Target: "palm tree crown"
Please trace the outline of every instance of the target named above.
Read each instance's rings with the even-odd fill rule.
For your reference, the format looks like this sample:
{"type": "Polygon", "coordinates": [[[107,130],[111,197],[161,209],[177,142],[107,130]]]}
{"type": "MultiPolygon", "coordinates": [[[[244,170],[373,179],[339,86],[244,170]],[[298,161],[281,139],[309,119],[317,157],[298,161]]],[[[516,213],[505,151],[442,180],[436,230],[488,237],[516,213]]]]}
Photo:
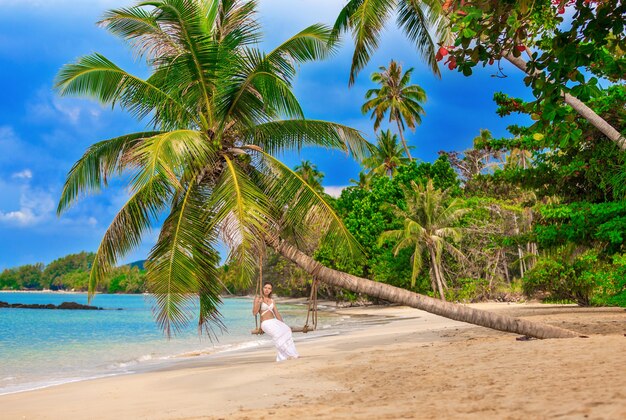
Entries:
{"type": "Polygon", "coordinates": [[[321,25],[310,26],[266,54],[256,47],[262,36],[255,15],[256,2],[240,0],[157,0],[109,11],[99,24],[126,41],[151,67],[151,74],[146,80],[128,73],[100,54],[92,54],[62,68],[55,83],[60,94],[89,96],[148,120],[151,127],[145,132],[127,134],[92,145],[69,172],[58,208],[60,214],[84,195],[101,189],[113,175],[129,174],[129,199],[112,221],[96,254],[90,278],[90,292],[122,256],[138,245],[143,235],[161,215],[167,215],[147,265],[148,288],[156,297],[156,319],[168,335],[192,319],[189,304],[199,297],[198,328],[211,332],[210,325],[219,325],[218,239],[226,242],[230,249],[228,260],[244,280],[252,277],[256,269],[257,257],[268,237],[278,237],[284,229],[307,236],[312,226],[328,229],[327,240],[336,242],[338,250],[358,250],[358,245],[318,192],[272,155],[310,145],[341,149],[359,157],[366,156],[370,146],[355,129],[324,121],[306,120],[291,87],[298,63],[328,57],[331,30],[321,25]]]}
{"type": "Polygon", "coordinates": [[[412,130],[421,123],[421,116],[425,113],[421,103],[426,102],[426,94],[420,86],[409,84],[411,75],[414,69],[410,68],[403,74],[401,65],[392,59],[388,68],[382,66],[379,72],[374,72],[371,77],[372,81],[380,85],[382,87],[368,90],[365,95],[367,100],[362,107],[363,114],[372,111],[371,119],[374,119],[374,129],[377,130],[386,114],[389,113],[389,121],[396,121],[401,140],[408,158],[412,160],[410,153],[403,134],[405,124],[412,130]]]}
{"type": "Polygon", "coordinates": [[[324,173],[320,172],[317,168],[317,166],[308,160],[303,160],[300,164],[294,167],[294,171],[312,188],[316,191],[323,192],[324,188],[321,183],[324,177],[324,173]]]}
{"type": "Polygon", "coordinates": [[[379,132],[377,139],[377,144],[374,149],[372,155],[364,160],[364,164],[366,168],[370,169],[373,174],[380,175],[384,174],[391,177],[397,172],[397,167],[408,163],[409,161],[405,154],[403,147],[399,142],[396,135],[389,130],[379,132]]]}
{"type": "Polygon", "coordinates": [[[445,300],[444,290],[448,287],[442,269],[442,254],[444,250],[456,257],[463,258],[462,253],[455,248],[451,242],[457,242],[461,239],[462,231],[457,225],[458,220],[469,211],[460,199],[450,199],[449,192],[435,189],[431,180],[424,186],[411,181],[411,188],[405,188],[406,209],[395,206],[391,206],[395,216],[405,222],[402,229],[387,231],[382,234],[379,240],[381,244],[387,240],[395,241],[394,254],[407,247],[413,247],[411,285],[415,286],[415,281],[423,266],[422,254],[427,251],[430,258],[431,280],[433,291],[445,300]]]}

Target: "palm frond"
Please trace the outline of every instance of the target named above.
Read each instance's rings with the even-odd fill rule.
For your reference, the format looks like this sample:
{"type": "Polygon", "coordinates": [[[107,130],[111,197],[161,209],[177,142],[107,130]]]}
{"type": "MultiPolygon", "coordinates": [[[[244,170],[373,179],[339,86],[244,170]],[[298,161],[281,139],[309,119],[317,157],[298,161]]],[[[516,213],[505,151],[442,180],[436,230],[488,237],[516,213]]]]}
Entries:
{"type": "Polygon", "coordinates": [[[149,229],[152,223],[165,208],[173,190],[166,177],[157,175],[131,196],[122,208],[116,215],[106,232],[96,252],[89,279],[89,299],[95,292],[97,284],[103,280],[111,268],[115,266],[119,258],[138,246],[145,231],[149,229]]]}
{"type": "Polygon", "coordinates": [[[356,12],[363,2],[365,0],[349,0],[345,6],[341,10],[335,22],[331,35],[331,42],[338,40],[340,34],[351,29],[350,20],[352,15],[356,12]]]}
{"type": "Polygon", "coordinates": [[[113,34],[125,40],[135,51],[138,56],[147,56],[148,60],[164,55],[172,55],[182,52],[181,47],[171,35],[159,25],[154,12],[147,10],[143,7],[135,7],[115,9],[106,12],[103,19],[97,23],[113,34]]]}
{"type": "Polygon", "coordinates": [[[172,185],[178,186],[179,179],[185,170],[197,171],[215,159],[215,151],[210,145],[203,133],[192,130],[175,130],[153,136],[136,145],[130,152],[129,158],[139,169],[131,181],[132,190],[138,190],[151,181],[156,174],[160,174],[166,177],[172,185]]]}
{"type": "Polygon", "coordinates": [[[89,147],[85,153],[73,166],[67,176],[57,209],[57,214],[61,214],[75,202],[85,195],[98,191],[107,184],[108,179],[115,174],[120,174],[129,162],[122,159],[125,154],[144,139],[160,134],[159,132],[142,132],[122,136],[99,142],[89,147]]]}
{"type": "Polygon", "coordinates": [[[219,262],[219,256],[215,249],[215,230],[207,230],[205,202],[209,194],[208,190],[192,178],[190,185],[186,185],[184,192],[175,197],[171,212],[164,223],[158,240],[148,256],[147,273],[148,289],[156,298],[154,310],[157,322],[169,338],[173,332],[179,332],[193,317],[192,310],[195,302],[194,295],[200,298],[200,310],[199,327],[206,326],[208,333],[210,323],[223,329],[218,308],[221,301],[220,294],[221,288],[216,267],[219,262]]]}
{"type": "Polygon", "coordinates": [[[439,1],[433,0],[404,0],[399,2],[397,21],[398,26],[403,29],[408,39],[414,43],[418,52],[420,53],[435,75],[440,76],[440,71],[435,56],[435,44],[432,39],[429,31],[436,27],[439,34],[443,30],[440,17],[441,6],[439,1]]]}
{"type": "Polygon", "coordinates": [[[283,120],[281,121],[274,121],[259,125],[243,133],[243,141],[260,147],[267,152],[274,155],[291,150],[300,151],[303,146],[318,146],[346,151],[359,161],[370,155],[375,147],[365,139],[358,130],[340,124],[316,120],[283,120]]]}
{"type": "Polygon", "coordinates": [[[255,18],[257,2],[253,0],[221,0],[214,33],[214,38],[222,44],[243,46],[257,44],[262,40],[259,24],[255,18]]]}
{"type": "Polygon", "coordinates": [[[237,121],[244,129],[269,120],[278,116],[286,116],[290,118],[303,118],[303,112],[298,101],[293,93],[290,78],[283,75],[276,70],[264,55],[255,50],[246,50],[238,62],[239,74],[218,92],[219,96],[216,100],[216,114],[220,115],[224,124],[230,121],[237,121]]]}
{"type": "Polygon", "coordinates": [[[422,254],[424,247],[423,243],[416,242],[414,250],[412,257],[412,262],[411,283],[411,287],[415,287],[417,277],[422,270],[423,264],[422,254]]]}
{"type": "Polygon", "coordinates": [[[266,193],[280,217],[281,226],[275,226],[279,229],[304,232],[305,235],[314,231],[324,233],[323,239],[337,251],[337,259],[358,258],[363,255],[363,249],[345,226],[342,221],[329,204],[324,200],[323,196],[309,185],[300,176],[270,154],[263,152],[258,152],[267,168],[268,172],[264,178],[266,193]]]}
{"type": "Polygon", "coordinates": [[[268,225],[271,219],[271,207],[266,196],[245,172],[238,166],[236,162],[225,156],[223,156],[225,167],[221,176],[217,181],[210,198],[206,205],[214,214],[210,221],[211,226],[220,230],[224,240],[230,248],[228,259],[236,270],[242,282],[250,282],[257,269],[257,256],[263,247],[264,239],[268,233],[268,225]]]}
{"type": "Polygon", "coordinates": [[[301,63],[324,59],[335,53],[339,45],[330,42],[332,35],[332,29],[323,24],[315,24],[306,28],[290,38],[274,49],[267,55],[267,59],[272,62],[276,59],[285,58],[289,58],[295,63],[301,63]]]}
{"type": "MultiPolygon", "coordinates": [[[[348,26],[351,28],[355,42],[355,46],[350,73],[349,84],[353,85],[359,71],[365,67],[374,51],[378,48],[379,38],[384,26],[398,3],[394,0],[363,0],[358,7],[354,8],[355,5],[350,3],[344,8],[348,8],[352,12],[348,17],[348,26]]],[[[345,21],[344,15],[340,13],[340,18],[345,21]]]]}
{"type": "Polygon", "coordinates": [[[382,232],[377,241],[378,246],[382,246],[386,241],[390,241],[395,242],[400,241],[404,235],[404,231],[402,230],[392,230],[388,231],[382,232]]]}
{"type": "Polygon", "coordinates": [[[200,125],[200,123],[188,109],[174,97],[156,85],[132,75],[121,69],[102,55],[96,53],[92,55],[81,57],[76,63],[65,65],[58,74],[55,81],[55,87],[61,95],[72,95],[93,97],[103,103],[110,104],[114,107],[117,104],[140,119],[154,112],[155,121],[170,121],[170,124],[187,125],[190,121],[200,125]]]}

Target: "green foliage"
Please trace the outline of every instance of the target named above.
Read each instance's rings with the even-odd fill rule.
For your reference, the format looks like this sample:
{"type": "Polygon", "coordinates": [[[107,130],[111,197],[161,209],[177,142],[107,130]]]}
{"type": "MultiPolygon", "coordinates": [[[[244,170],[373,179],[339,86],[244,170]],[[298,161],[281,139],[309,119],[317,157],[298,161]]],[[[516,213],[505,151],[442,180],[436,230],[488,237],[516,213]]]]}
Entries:
{"type": "Polygon", "coordinates": [[[141,270],[137,267],[123,266],[115,269],[112,274],[109,283],[107,293],[142,293],[146,291],[146,285],[145,270],[141,270]]]}
{"type": "MultiPolygon", "coordinates": [[[[440,156],[434,163],[414,163],[398,166],[396,175],[392,178],[385,176],[373,176],[371,190],[355,187],[349,187],[343,190],[341,195],[334,205],[346,226],[365,250],[368,256],[367,261],[359,262],[353,260],[339,261],[334,257],[333,247],[323,246],[315,252],[315,259],[326,265],[359,276],[364,276],[382,282],[405,288],[411,288],[411,250],[401,250],[395,258],[392,247],[378,243],[378,238],[384,231],[402,228],[402,221],[394,217],[389,205],[404,206],[403,188],[407,188],[412,181],[423,186],[432,178],[435,188],[442,189],[448,188],[456,194],[460,193],[459,181],[446,156],[440,156]]],[[[430,281],[427,275],[417,277],[414,290],[425,292],[430,290],[430,281]]]]}
{"type": "Polygon", "coordinates": [[[377,143],[373,151],[372,155],[363,161],[363,165],[370,171],[368,175],[386,175],[391,177],[396,175],[398,166],[409,163],[409,159],[405,155],[402,145],[398,143],[397,135],[392,134],[390,130],[386,130],[378,132],[377,139],[377,143]]]}
{"type": "MultiPolygon", "coordinates": [[[[468,0],[460,3],[453,1],[447,11],[452,30],[456,35],[454,45],[441,48],[439,58],[447,56],[446,61],[451,70],[455,68],[465,75],[470,75],[474,66],[492,64],[505,56],[520,60],[523,53],[528,56],[526,84],[531,87],[536,100],[526,106],[535,116],[534,128],[540,132],[554,122],[561,122],[568,112],[560,105],[563,91],[567,92],[585,102],[600,95],[599,77],[613,82],[623,80],[626,73],[626,59],[624,55],[626,38],[623,29],[626,23],[626,5],[619,0],[593,1],[562,1],[558,7],[549,0],[510,2],[468,0]],[[574,10],[564,23],[565,3],[574,10]]],[[[570,137],[575,140],[580,136],[580,127],[571,123],[571,129],[561,131],[563,141],[570,137]]]]}
{"type": "MultiPolygon", "coordinates": [[[[516,138],[494,140],[486,143],[489,147],[507,150],[512,154],[516,150],[532,151],[532,165],[527,167],[509,166],[495,173],[494,180],[501,183],[507,182],[535,191],[539,198],[558,196],[564,202],[584,201],[597,202],[619,200],[625,198],[626,156],[617,145],[606,140],[597,130],[575,114],[569,107],[561,106],[557,109],[561,119],[540,131],[535,127],[522,127],[514,126],[509,128],[516,138]]],[[[614,85],[601,92],[600,96],[589,103],[592,108],[606,119],[608,123],[621,128],[626,121],[626,85],[614,85]]],[[[501,94],[496,99],[503,113],[518,112],[534,116],[533,111],[520,99],[513,99],[501,94]]]]}
{"type": "Polygon", "coordinates": [[[489,296],[489,284],[485,279],[465,278],[455,279],[455,285],[446,291],[446,300],[455,302],[464,302],[466,303],[473,302],[485,296],[489,296]]]}
{"type": "Polygon", "coordinates": [[[612,262],[604,260],[598,250],[592,249],[579,254],[573,247],[564,247],[554,256],[550,258],[541,258],[533,269],[529,271],[523,280],[523,290],[527,295],[532,296],[538,293],[544,293],[552,301],[571,300],[582,306],[597,305],[621,305],[623,297],[626,292],[626,255],[615,255],[612,262]]]}
{"type": "Polygon", "coordinates": [[[94,253],[82,252],[76,254],[72,254],[56,259],[46,266],[43,274],[46,284],[46,288],[54,290],[60,289],[69,290],[74,288],[84,290],[87,283],[88,279],[80,279],[77,277],[78,273],[88,273],[92,266],[95,255],[94,253]],[[77,273],[72,278],[66,277],[73,273],[77,273]]]}
{"type": "Polygon", "coordinates": [[[19,267],[6,269],[0,274],[0,290],[38,290],[43,288],[43,273],[44,265],[40,263],[35,264],[25,265],[19,267]]]}
{"type": "Polygon", "coordinates": [[[411,75],[414,69],[410,68],[403,74],[401,65],[392,59],[388,68],[380,67],[381,72],[374,72],[371,77],[372,81],[380,85],[380,88],[368,90],[365,96],[367,100],[362,107],[362,112],[365,114],[371,111],[371,117],[374,121],[374,130],[378,129],[384,117],[389,113],[389,122],[395,121],[407,157],[412,160],[411,154],[404,138],[403,132],[406,126],[415,131],[415,126],[421,124],[421,117],[425,112],[422,105],[426,100],[426,93],[419,85],[409,85],[411,75]]]}
{"type": "Polygon", "coordinates": [[[543,247],[553,247],[571,242],[589,247],[597,243],[604,245],[606,253],[611,254],[626,249],[626,201],[618,201],[593,204],[585,202],[557,205],[544,206],[539,209],[540,219],[534,230],[539,244],[543,247]]]}
{"type": "MultiPolygon", "coordinates": [[[[45,289],[58,290],[64,290],[87,291],[89,286],[89,274],[95,254],[86,252],[76,253],[56,259],[46,266],[40,263],[32,265],[26,265],[4,270],[0,275],[0,290],[41,290],[45,289]]],[[[107,293],[142,293],[146,291],[145,278],[145,271],[136,266],[126,266],[114,267],[110,273],[99,286],[97,291],[107,293]]]]}

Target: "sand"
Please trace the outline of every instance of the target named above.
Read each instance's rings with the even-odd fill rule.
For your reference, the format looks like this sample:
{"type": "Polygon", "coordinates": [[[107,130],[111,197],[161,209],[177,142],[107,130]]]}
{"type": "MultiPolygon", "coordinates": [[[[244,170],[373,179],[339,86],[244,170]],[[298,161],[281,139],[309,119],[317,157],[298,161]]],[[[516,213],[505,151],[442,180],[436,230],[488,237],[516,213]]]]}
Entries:
{"type": "Polygon", "coordinates": [[[626,419],[626,310],[619,308],[584,308],[530,304],[472,304],[472,306],[573,329],[589,336],[584,338],[518,341],[516,335],[498,332],[457,322],[406,307],[372,307],[341,310],[351,316],[378,315],[374,323],[365,317],[361,328],[342,335],[327,336],[311,340],[298,335],[297,346],[302,358],[275,364],[273,348],[264,348],[192,359],[165,370],[73,383],[0,397],[0,419],[197,419],[330,418],[334,419],[461,418],[581,418],[626,419]]]}

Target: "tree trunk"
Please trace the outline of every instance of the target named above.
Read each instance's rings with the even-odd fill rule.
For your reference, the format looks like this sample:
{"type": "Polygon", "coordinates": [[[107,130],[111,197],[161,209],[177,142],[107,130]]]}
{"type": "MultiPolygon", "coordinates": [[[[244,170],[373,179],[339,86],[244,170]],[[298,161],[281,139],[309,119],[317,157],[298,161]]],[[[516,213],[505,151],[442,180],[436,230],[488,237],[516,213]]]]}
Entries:
{"type": "Polygon", "coordinates": [[[502,257],[503,265],[503,269],[505,276],[506,282],[509,284],[511,284],[511,282],[508,268],[506,256],[506,253],[501,247],[499,251],[502,257]]]}
{"type": "Polygon", "coordinates": [[[431,260],[431,266],[435,277],[435,281],[437,286],[437,290],[439,293],[441,300],[446,301],[445,297],[441,275],[434,250],[430,249],[429,248],[429,252],[431,260]]]}
{"type": "MultiPolygon", "coordinates": [[[[621,150],[626,150],[626,137],[622,136],[619,131],[612,126],[585,104],[577,98],[563,91],[564,102],[570,106],[580,115],[612,141],[616,143],[621,150]]],[[[503,54],[501,56],[528,75],[528,71],[526,63],[521,57],[515,57],[511,54],[503,54]]],[[[540,71],[535,71],[533,75],[540,74],[540,71]]]]}
{"type": "Polygon", "coordinates": [[[403,131],[399,120],[396,120],[398,126],[400,138],[408,158],[412,162],[413,160],[403,134],[403,131]]]}
{"type": "Polygon", "coordinates": [[[435,299],[386,284],[373,281],[328,268],[324,266],[285,241],[275,238],[266,238],[267,243],[286,259],[293,262],[320,281],[330,285],[347,289],[357,293],[362,293],[373,297],[423,310],[447,318],[497,330],[539,338],[572,338],[580,335],[575,332],[556,327],[519,319],[472,308],[435,299]]]}

